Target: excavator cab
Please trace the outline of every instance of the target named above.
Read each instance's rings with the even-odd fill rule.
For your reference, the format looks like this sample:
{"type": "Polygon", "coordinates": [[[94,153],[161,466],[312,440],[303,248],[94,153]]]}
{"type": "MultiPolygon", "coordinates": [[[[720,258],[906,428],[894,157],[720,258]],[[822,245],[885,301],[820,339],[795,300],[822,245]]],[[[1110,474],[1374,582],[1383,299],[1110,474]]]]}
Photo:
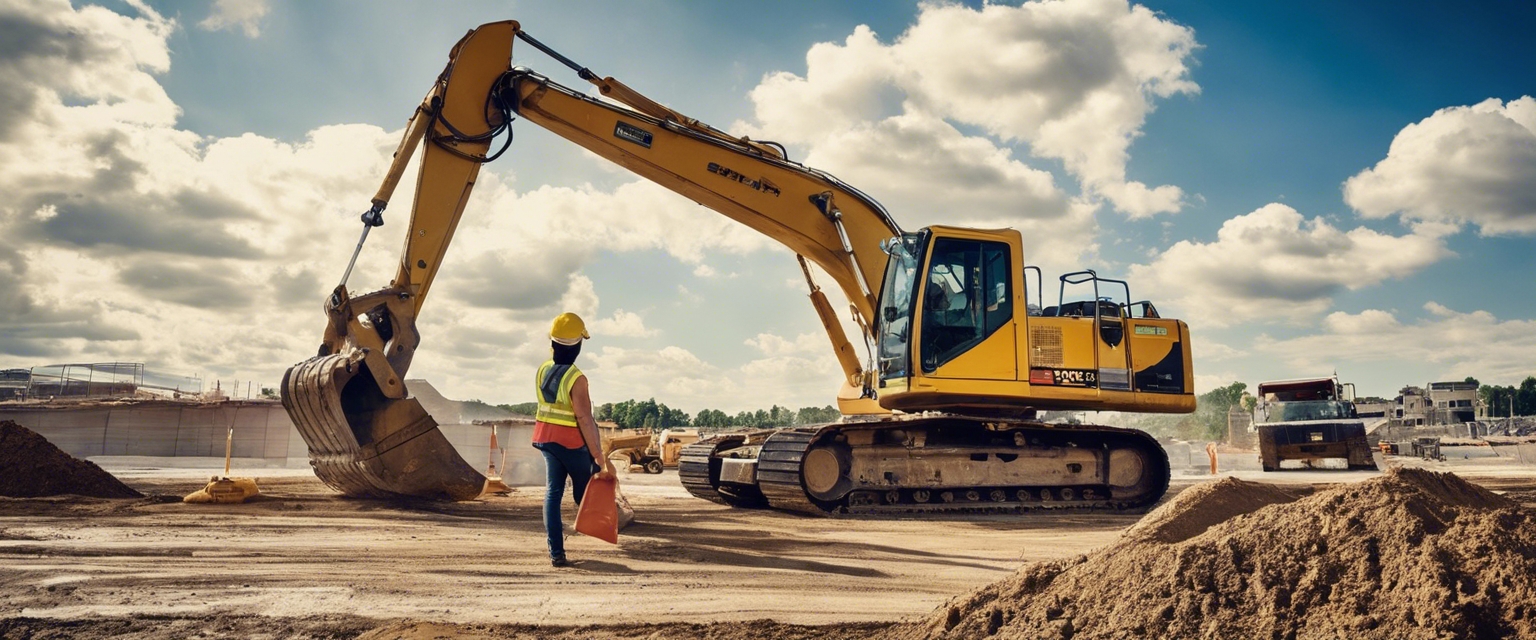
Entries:
{"type": "Polygon", "coordinates": [[[1061,275],[1057,306],[1030,305],[1027,272],[1038,267],[1022,267],[1021,235],[1015,230],[980,230],[935,226],[886,240],[880,247],[889,256],[878,302],[875,384],[880,406],[890,410],[961,410],[972,414],[1023,417],[1048,408],[1123,410],[1149,412],[1189,412],[1194,407],[1187,324],[1159,317],[1148,300],[1131,304],[1129,284],[1085,270],[1061,275]],[[1091,298],[1066,302],[1068,288],[1091,289],[1091,298]]]}

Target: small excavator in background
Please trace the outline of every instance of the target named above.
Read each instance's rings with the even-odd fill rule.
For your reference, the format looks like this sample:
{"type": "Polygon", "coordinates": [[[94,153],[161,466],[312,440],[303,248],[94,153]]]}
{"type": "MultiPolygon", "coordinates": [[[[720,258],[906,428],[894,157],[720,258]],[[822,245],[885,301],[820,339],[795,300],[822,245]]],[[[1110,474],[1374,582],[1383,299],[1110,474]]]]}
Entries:
{"type": "Polygon", "coordinates": [[[660,474],[665,469],[678,467],[683,448],[701,440],[697,430],[668,428],[657,433],[646,430],[624,432],[616,430],[603,434],[603,445],[605,458],[623,458],[630,467],[639,467],[647,474],[660,474]]]}
{"type": "Polygon", "coordinates": [[[385,289],[355,296],[345,288],[352,264],[324,305],[328,324],[317,356],[289,368],[282,385],[283,403],[309,446],[312,464],[321,480],[348,495],[396,495],[472,500],[485,480],[459,457],[402,382],[421,339],[415,325],[481,167],[508,149],[512,119],[519,117],[780,242],[797,254],[812,302],[844,374],[837,400],[843,419],[833,424],[713,436],[683,449],[679,479],[694,496],[739,507],[770,507],[815,514],[858,512],[1013,511],[1065,506],[1113,510],[1146,507],[1164,495],[1169,479],[1168,457],[1151,437],[1139,431],[1105,426],[1049,424],[1037,418],[1041,409],[1187,413],[1195,409],[1189,330],[1185,322],[1160,316],[1151,302],[1132,300],[1129,284],[1086,270],[1060,275],[1057,304],[1045,307],[1041,269],[1026,264],[1019,231],[936,226],[904,231],[876,200],[824,171],[793,161],[782,145],[730,135],[651,100],[618,80],[600,76],[542,44],[511,20],[474,28],[453,47],[446,67],[416,111],[364,221],[363,238],[377,225],[396,185],[417,148],[423,151],[407,239],[395,277],[385,289]],[[515,39],[548,54],[597,88],[604,100],[573,90],[510,62],[515,39]],[[808,264],[828,275],[845,298],[867,355],[862,362],[808,264]]]}

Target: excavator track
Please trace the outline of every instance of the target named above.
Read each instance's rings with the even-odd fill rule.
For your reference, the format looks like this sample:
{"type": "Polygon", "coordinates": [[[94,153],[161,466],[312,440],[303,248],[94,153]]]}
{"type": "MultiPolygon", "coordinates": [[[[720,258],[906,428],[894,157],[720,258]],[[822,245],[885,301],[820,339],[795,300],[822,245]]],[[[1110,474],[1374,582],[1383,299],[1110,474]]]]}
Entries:
{"type": "Polygon", "coordinates": [[[716,472],[712,474],[710,468],[712,457],[721,447],[738,445],[741,438],[723,437],[708,438],[686,446],[681,450],[679,460],[679,479],[686,490],[696,497],[721,504],[728,504],[718,493],[712,478],[718,475],[718,462],[716,472]]]}
{"type": "Polygon", "coordinates": [[[745,508],[758,508],[768,506],[761,493],[745,487],[729,486],[721,487],[719,481],[721,462],[720,453],[741,445],[746,439],[746,435],[728,434],[704,439],[686,446],[681,450],[679,460],[679,477],[685,489],[696,497],[729,506],[745,508]]]}
{"type": "Polygon", "coordinates": [[[1135,512],[1155,505],[1165,495],[1170,480],[1171,470],[1166,453],[1151,436],[1136,430],[1096,425],[1051,425],[1037,422],[1021,424],[1010,429],[1032,441],[1037,439],[1077,442],[1079,447],[1101,447],[1105,449],[1133,450],[1142,456],[1144,485],[1135,493],[1117,495],[1116,487],[1100,482],[1066,485],[1044,485],[1036,484],[976,487],[933,492],[931,502],[908,501],[886,504],[869,492],[851,497],[845,509],[848,513],[888,513],[1007,512],[1020,513],[1048,510],[1135,512]]]}
{"type": "Polygon", "coordinates": [[[812,442],[826,427],[807,427],[781,430],[770,436],[764,444],[758,459],[758,481],[760,490],[767,498],[769,505],[777,509],[820,515],[833,511],[815,503],[803,487],[801,473],[804,457],[812,442]]]}
{"type": "MultiPolygon", "coordinates": [[[[757,453],[755,483],[769,505],[776,509],[814,515],[862,515],[996,513],[1021,513],[1052,509],[1128,511],[1151,507],[1165,494],[1170,476],[1167,456],[1152,438],[1139,431],[1104,426],[1054,425],[1036,422],[996,423],[979,419],[949,416],[943,418],[829,425],[778,430],[767,436],[757,453]],[[839,469],[849,456],[871,455],[874,450],[843,446],[836,441],[877,439],[866,432],[887,432],[938,427],[977,429],[988,424],[986,434],[1020,443],[1012,454],[991,445],[943,443],[929,450],[950,457],[936,466],[939,477],[946,468],[958,473],[958,465],[1033,455],[1044,460],[1063,454],[1063,469],[1076,465],[1104,465],[1099,474],[1076,482],[993,483],[962,486],[933,481],[903,483],[888,472],[882,484],[844,474],[835,478],[827,474],[829,451],[842,446],[844,458],[839,458],[839,469]],[[1114,485],[1105,480],[1119,477],[1108,467],[1112,462],[1124,467],[1121,476],[1134,477],[1132,485],[1114,485]],[[866,431],[863,439],[850,434],[866,431]],[[820,498],[812,487],[822,487],[820,498]]],[[[731,451],[732,442],[722,439],[694,452],[690,492],[699,495],[711,482],[729,488],[736,485],[707,477],[703,455],[717,456],[731,451]]],[[[900,452],[881,453],[889,459],[900,452]]],[[[917,449],[916,456],[930,455],[917,449]]]]}

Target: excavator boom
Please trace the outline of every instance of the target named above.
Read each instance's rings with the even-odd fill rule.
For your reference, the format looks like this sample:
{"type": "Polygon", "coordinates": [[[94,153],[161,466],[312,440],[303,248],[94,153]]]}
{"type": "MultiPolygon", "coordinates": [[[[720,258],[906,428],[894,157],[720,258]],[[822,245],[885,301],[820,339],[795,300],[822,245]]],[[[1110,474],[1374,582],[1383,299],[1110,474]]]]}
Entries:
{"type": "Polygon", "coordinates": [[[887,212],[876,202],[831,175],[787,160],[749,141],[724,138],[708,129],[641,113],[581,94],[527,70],[511,72],[507,82],[517,114],[635,173],[771,237],[817,265],[838,283],[864,325],[873,325],[875,301],[871,283],[878,284],[885,266],[880,243],[902,233],[887,212]]]}

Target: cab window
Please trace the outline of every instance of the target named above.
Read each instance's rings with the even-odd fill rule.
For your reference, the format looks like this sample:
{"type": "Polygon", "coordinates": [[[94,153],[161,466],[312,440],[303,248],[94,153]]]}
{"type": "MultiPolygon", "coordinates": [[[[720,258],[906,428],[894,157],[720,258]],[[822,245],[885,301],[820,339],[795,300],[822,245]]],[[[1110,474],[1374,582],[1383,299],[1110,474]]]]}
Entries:
{"type": "Polygon", "coordinates": [[[925,372],[930,372],[980,343],[1012,319],[1011,274],[1009,249],[1005,243],[940,238],[935,240],[925,276],[923,299],[920,357],[925,372]]]}

